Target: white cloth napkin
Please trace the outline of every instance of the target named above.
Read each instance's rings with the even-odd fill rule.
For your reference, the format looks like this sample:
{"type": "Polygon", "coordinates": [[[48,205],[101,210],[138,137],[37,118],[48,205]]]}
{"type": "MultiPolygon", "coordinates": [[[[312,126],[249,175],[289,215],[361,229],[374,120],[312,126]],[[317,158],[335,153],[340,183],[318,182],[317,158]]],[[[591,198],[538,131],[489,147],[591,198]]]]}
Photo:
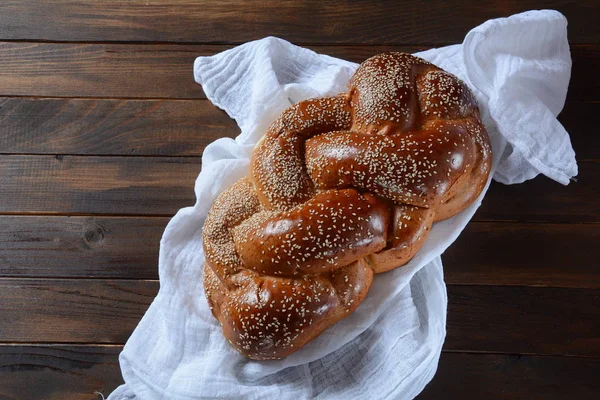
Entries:
{"type": "MultiPolygon", "coordinates": [[[[484,195],[459,215],[435,225],[421,250],[408,265],[376,277],[367,298],[356,312],[327,330],[316,339],[286,359],[266,362],[251,361],[240,355],[223,339],[220,326],[210,313],[204,295],[202,281],[204,260],[201,233],[204,220],[215,197],[247,172],[252,149],[272,121],[291,104],[307,98],[335,94],[345,90],[346,83],[357,65],[295,46],[283,40],[270,37],[237,47],[211,57],[199,57],[194,64],[195,80],[202,85],[208,98],[237,121],[242,133],[235,139],[223,138],[208,145],[203,156],[202,169],[195,186],[197,201],[193,207],[181,209],[167,226],[161,242],[159,265],[161,290],[120,354],[120,363],[126,384],[118,388],[108,399],[282,399],[412,399],[420,392],[435,373],[445,335],[447,298],[440,255],[453,242],[477,209],[484,195]]],[[[484,121],[490,133],[494,153],[493,175],[496,180],[506,183],[522,182],[541,173],[565,185],[578,171],[568,134],[555,118],[564,105],[570,73],[571,62],[566,33],[567,20],[559,12],[546,10],[529,12],[487,22],[469,32],[462,44],[422,52],[417,54],[459,77],[471,87],[478,98],[484,121]]]]}

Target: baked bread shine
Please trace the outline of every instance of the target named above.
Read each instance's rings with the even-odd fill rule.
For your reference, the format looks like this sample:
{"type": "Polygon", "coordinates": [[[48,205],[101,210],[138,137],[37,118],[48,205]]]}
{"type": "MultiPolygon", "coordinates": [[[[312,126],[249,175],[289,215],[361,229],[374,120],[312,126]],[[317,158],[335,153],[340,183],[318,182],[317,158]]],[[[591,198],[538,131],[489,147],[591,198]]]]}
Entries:
{"type": "Polygon", "coordinates": [[[370,58],[361,64],[349,82],[348,92],[334,97],[305,100],[290,107],[272,124],[254,150],[249,174],[220,195],[214,203],[205,222],[203,237],[205,256],[205,292],[213,314],[221,323],[224,335],[237,350],[250,358],[259,360],[285,357],[355,310],[366,297],[374,275],[405,265],[420,249],[433,223],[453,216],[473,202],[484,188],[490,171],[491,153],[487,132],[481,121],[475,98],[465,84],[456,77],[421,59],[405,53],[385,53],[370,58]]]}

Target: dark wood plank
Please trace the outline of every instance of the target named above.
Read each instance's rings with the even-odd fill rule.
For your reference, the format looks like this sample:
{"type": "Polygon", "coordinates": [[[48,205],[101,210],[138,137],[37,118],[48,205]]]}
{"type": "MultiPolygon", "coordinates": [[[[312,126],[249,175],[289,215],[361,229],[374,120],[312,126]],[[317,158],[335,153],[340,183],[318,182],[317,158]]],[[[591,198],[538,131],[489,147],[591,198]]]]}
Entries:
{"type": "MultiPolygon", "coordinates": [[[[197,56],[212,55],[231,47],[219,45],[150,45],[43,43],[14,43],[0,42],[0,96],[84,97],[168,98],[193,99],[205,97],[199,85],[194,82],[192,69],[194,60],[197,56]]],[[[600,45],[581,45],[572,47],[573,68],[569,96],[570,101],[598,101],[598,84],[589,79],[600,67],[600,45]]],[[[413,52],[424,49],[424,46],[308,46],[316,51],[357,62],[362,61],[372,55],[387,51],[402,51],[413,52]]]]}
{"type": "Polygon", "coordinates": [[[146,279],[158,279],[158,262],[159,242],[169,218],[109,217],[91,217],[1,216],[0,224],[0,277],[44,277],[57,278],[64,277],[146,279]]]}
{"type": "MultiPolygon", "coordinates": [[[[448,287],[449,297],[448,330],[446,345],[447,350],[560,355],[600,356],[600,340],[597,335],[600,321],[600,312],[596,306],[600,298],[600,291],[584,289],[528,288],[489,286],[452,286],[448,287]]],[[[92,343],[124,343],[150,303],[158,288],[158,282],[152,281],[14,279],[0,279],[0,310],[5,320],[11,322],[0,327],[0,336],[4,342],[92,343]]]]}
{"type": "Polygon", "coordinates": [[[221,137],[227,136],[232,137],[239,134],[239,128],[226,114],[207,101],[123,100],[92,99],[36,98],[0,98],[0,153],[72,154],[85,155],[201,155],[207,144],[221,137]]]}
{"type": "Polygon", "coordinates": [[[160,215],[173,214],[180,208],[194,204],[194,181],[200,170],[200,158],[179,157],[175,158],[149,157],[104,157],[38,156],[6,155],[0,157],[0,213],[30,212],[37,213],[76,213],[160,215]]]}
{"type": "Polygon", "coordinates": [[[471,222],[452,245],[443,255],[445,279],[448,284],[539,286],[574,288],[593,288],[600,289],[600,249],[597,245],[600,239],[600,224],[528,224],[493,222],[471,222]]]}
{"type": "Polygon", "coordinates": [[[569,83],[568,101],[600,101],[600,82],[596,79],[588,79],[589,73],[600,69],[600,47],[597,43],[593,45],[570,46],[572,62],[571,79],[569,83]]]}
{"type": "Polygon", "coordinates": [[[481,207],[475,215],[473,220],[494,220],[566,222],[600,222],[600,204],[597,200],[600,196],[600,161],[590,161],[588,162],[579,162],[579,174],[576,182],[571,182],[568,186],[564,186],[543,176],[539,176],[532,180],[516,185],[504,185],[496,183],[492,184],[484,199],[481,207]]]}
{"type": "Polygon", "coordinates": [[[597,398],[600,391],[600,382],[597,378],[597,372],[600,368],[600,360],[596,359],[569,357],[542,357],[514,355],[476,354],[442,352],[436,375],[421,394],[416,398],[420,400],[459,399],[470,400],[504,400],[508,399],[557,400],[569,399],[592,400],[597,398]]]}
{"type": "Polygon", "coordinates": [[[572,145],[575,151],[577,160],[582,161],[587,160],[600,159],[600,135],[596,134],[598,125],[600,127],[600,102],[570,102],[568,99],[564,109],[560,114],[558,118],[570,135],[572,145]]]}
{"type": "Polygon", "coordinates": [[[181,0],[165,2],[140,0],[115,2],[103,0],[57,2],[49,0],[4,0],[0,8],[0,38],[69,41],[120,41],[231,42],[238,43],[270,35],[281,36],[293,41],[307,43],[425,43],[437,44],[458,42],[472,28],[491,18],[502,17],[527,10],[544,8],[557,9],[564,13],[569,20],[569,32],[571,41],[588,43],[600,41],[600,35],[595,27],[593,16],[599,11],[595,2],[576,2],[563,0],[485,1],[465,0],[459,5],[441,0],[419,0],[407,3],[388,0],[375,3],[367,1],[276,1],[272,0],[253,3],[236,0],[214,2],[181,0]]]}
{"type": "MultiPolygon", "coordinates": [[[[460,351],[479,351],[511,353],[600,356],[600,340],[597,335],[600,313],[596,305],[600,299],[600,291],[584,289],[531,288],[488,286],[449,286],[448,334],[445,349],[460,351]]],[[[17,279],[0,278],[0,310],[5,320],[11,322],[0,327],[2,341],[17,342],[124,343],[158,290],[158,282],[152,281],[109,280],[17,279]]]]}
{"type": "MultiPolygon", "coordinates": [[[[207,144],[221,137],[236,137],[240,132],[235,122],[224,112],[205,100],[118,100],[102,99],[20,98],[0,98],[0,153],[100,155],[161,155],[165,156],[200,155],[207,144]]],[[[572,142],[579,160],[599,159],[600,137],[595,133],[600,123],[600,102],[568,102],[559,119],[570,133],[572,142]]]]}
{"type": "MultiPolygon", "coordinates": [[[[597,306],[600,296],[600,290],[582,289],[530,288],[498,286],[461,286],[449,285],[448,332],[445,349],[455,351],[467,351],[556,355],[600,356],[600,339],[597,334],[600,328],[600,311],[597,306]]],[[[81,343],[124,343],[156,294],[158,287],[158,281],[66,279],[33,279],[1,278],[0,283],[0,310],[5,321],[11,322],[0,326],[0,342],[81,343]]]]}
{"type": "Polygon", "coordinates": [[[210,47],[159,46],[80,44],[18,43],[0,43],[0,95],[19,95],[73,97],[133,97],[156,98],[200,98],[204,96],[200,86],[194,82],[192,69],[195,56],[214,54],[214,49],[210,47]]]}
{"type": "MultiPolygon", "coordinates": [[[[552,400],[561,400],[565,398],[595,399],[600,389],[600,383],[595,373],[600,367],[598,359],[571,357],[551,357],[443,352],[435,377],[417,399],[463,398],[467,400],[521,398],[552,400]]],[[[98,400],[93,394],[96,390],[108,396],[122,381],[117,358],[122,346],[84,345],[1,345],[0,350],[0,397],[8,399],[48,399],[75,400],[83,399],[98,400]]]]}
{"type": "Polygon", "coordinates": [[[456,351],[482,351],[504,353],[591,356],[600,357],[600,309],[598,305],[600,301],[600,290],[581,289],[535,288],[488,286],[459,286],[449,285],[448,290],[448,317],[445,349],[456,351]]]}
{"type": "Polygon", "coordinates": [[[0,312],[5,323],[0,324],[0,342],[81,343],[124,343],[143,315],[158,291],[158,281],[61,279],[15,279],[5,278],[0,280],[0,312]]]}
{"type": "MultiPolygon", "coordinates": [[[[103,157],[0,155],[0,213],[103,214],[136,215],[172,215],[180,208],[195,204],[194,182],[200,169],[199,158],[180,157],[174,158],[152,157],[103,157]]],[[[596,199],[600,197],[600,161],[580,162],[580,174],[577,182],[565,187],[544,177],[539,177],[523,184],[507,186],[494,182],[474,220],[505,220],[571,222],[600,222],[600,207],[596,199]]]]}
{"type": "MultiPolygon", "coordinates": [[[[96,278],[157,279],[158,251],[159,241],[169,218],[111,217],[1,216],[0,224],[0,277],[96,278]]],[[[600,257],[600,249],[596,244],[600,235],[600,224],[534,224],[472,222],[443,256],[446,283],[453,284],[537,286],[600,289],[597,261],[600,257]]]]}
{"type": "Polygon", "coordinates": [[[0,397],[4,400],[20,400],[24,399],[35,400],[97,400],[101,398],[94,392],[109,394],[119,385],[123,383],[118,363],[118,355],[123,346],[94,345],[90,346],[32,345],[0,345],[0,397]]]}

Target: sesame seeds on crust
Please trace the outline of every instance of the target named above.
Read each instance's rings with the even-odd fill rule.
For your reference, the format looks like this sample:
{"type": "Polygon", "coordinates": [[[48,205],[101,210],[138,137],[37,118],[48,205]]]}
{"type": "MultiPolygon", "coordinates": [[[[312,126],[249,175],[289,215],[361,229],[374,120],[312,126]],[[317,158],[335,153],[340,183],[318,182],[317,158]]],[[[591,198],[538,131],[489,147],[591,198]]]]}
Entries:
{"type": "Polygon", "coordinates": [[[314,188],[305,168],[303,151],[304,141],[313,135],[324,132],[348,128],[350,124],[350,106],[346,95],[336,97],[312,99],[301,102],[292,106],[282,113],[270,127],[264,137],[255,149],[252,160],[251,175],[261,199],[267,209],[288,210],[299,204],[305,203],[314,193],[314,188]]]}
{"type": "Polygon", "coordinates": [[[407,263],[420,248],[434,222],[454,215],[472,202],[482,190],[489,174],[491,163],[489,139],[480,118],[475,98],[463,82],[422,59],[401,53],[387,53],[373,57],[361,64],[349,83],[349,92],[335,97],[306,100],[290,107],[270,127],[254,151],[249,174],[217,198],[206,220],[203,235],[205,254],[205,290],[211,310],[222,326],[225,337],[242,353],[254,359],[282,358],[293,352],[356,308],[366,296],[374,275],[407,263]]]}

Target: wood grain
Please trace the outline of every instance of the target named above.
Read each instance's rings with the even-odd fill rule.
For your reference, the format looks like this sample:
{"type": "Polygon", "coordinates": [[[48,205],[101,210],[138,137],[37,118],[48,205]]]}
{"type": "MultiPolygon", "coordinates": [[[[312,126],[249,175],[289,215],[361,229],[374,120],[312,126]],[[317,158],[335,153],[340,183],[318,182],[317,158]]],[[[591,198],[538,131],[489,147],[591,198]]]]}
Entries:
{"type": "Polygon", "coordinates": [[[598,125],[600,127],[600,101],[596,102],[570,102],[568,99],[565,107],[558,117],[559,120],[570,135],[570,139],[578,161],[593,160],[600,160],[600,135],[596,134],[598,125]]]}
{"type": "Polygon", "coordinates": [[[110,280],[92,280],[78,279],[74,280],[52,279],[15,279],[5,278],[0,280],[0,312],[5,322],[0,325],[0,342],[80,343],[124,343],[138,323],[158,291],[158,281],[110,280]]]}
{"type": "MultiPolygon", "coordinates": [[[[9,216],[0,216],[0,277],[24,277],[130,279],[157,279],[158,249],[160,239],[169,218],[115,217],[9,216]]],[[[600,257],[600,249],[596,244],[600,235],[600,224],[536,224],[472,222],[443,256],[446,282],[450,284],[535,286],[600,289],[597,261],[600,257]]]]}
{"type": "MultiPolygon", "coordinates": [[[[596,359],[571,357],[548,357],[488,354],[467,354],[443,352],[435,377],[417,399],[421,400],[459,397],[467,400],[520,398],[552,400],[561,400],[565,398],[576,398],[582,400],[595,399],[600,387],[600,383],[595,373],[600,367],[600,361],[596,359]]],[[[107,395],[123,382],[120,375],[117,356],[122,346],[83,345],[0,345],[0,397],[9,400],[31,399],[60,400],[99,399],[93,393],[97,391],[107,395]]]]}
{"type": "Polygon", "coordinates": [[[207,144],[221,137],[239,135],[239,128],[226,114],[207,101],[123,100],[97,99],[31,98],[0,98],[0,153],[103,155],[137,155],[200,156],[207,144]]]}
{"type": "MultiPolygon", "coordinates": [[[[596,305],[600,299],[600,290],[583,289],[531,288],[497,286],[461,286],[449,285],[448,290],[449,296],[448,331],[445,348],[454,351],[466,351],[558,355],[600,356],[600,339],[597,335],[600,321],[600,311],[596,305]]],[[[7,324],[0,325],[0,342],[83,343],[124,343],[129,336],[157,292],[159,282],[153,281],[69,279],[33,279],[1,278],[0,283],[0,311],[7,324]]]]}
{"type": "Polygon", "coordinates": [[[443,255],[445,281],[449,284],[540,286],[571,288],[591,288],[600,289],[600,280],[599,271],[600,249],[597,245],[600,239],[600,224],[572,224],[530,223],[526,224],[494,222],[472,222],[467,227],[443,255]]]}
{"type": "Polygon", "coordinates": [[[88,44],[14,43],[0,43],[0,95],[17,96],[77,97],[200,98],[204,96],[200,86],[194,82],[192,69],[194,60],[197,56],[214,54],[210,47],[116,45],[88,44]]]}
{"type": "Polygon", "coordinates": [[[151,41],[222,43],[238,43],[272,35],[303,43],[392,43],[396,44],[411,43],[442,44],[460,42],[469,30],[490,18],[501,17],[532,9],[558,9],[568,18],[570,40],[576,43],[599,42],[600,35],[595,27],[593,15],[597,9],[593,2],[576,2],[563,0],[481,1],[470,0],[459,3],[446,2],[442,0],[418,0],[407,3],[388,0],[378,2],[337,0],[324,2],[316,1],[272,0],[250,3],[239,0],[227,0],[218,2],[178,0],[172,1],[143,0],[115,1],[99,0],[57,2],[49,0],[4,0],[0,8],[0,39],[76,41],[151,41]]]}
{"type": "Polygon", "coordinates": [[[539,176],[532,180],[516,185],[504,185],[494,182],[486,194],[481,207],[474,216],[474,220],[498,220],[528,222],[600,222],[600,204],[597,200],[600,196],[600,162],[596,161],[589,162],[579,162],[579,173],[576,181],[572,181],[568,186],[564,186],[543,176],[539,176]]]}
{"type": "MultiPolygon", "coordinates": [[[[52,43],[26,43],[0,42],[0,96],[82,97],[161,98],[194,99],[205,98],[200,86],[193,80],[193,64],[196,57],[215,54],[231,47],[220,45],[147,45],[52,43]]],[[[600,67],[600,45],[572,45],[573,68],[569,94],[569,101],[598,101],[598,84],[589,79],[600,67]]],[[[308,46],[315,51],[353,61],[360,62],[372,55],[387,51],[401,51],[414,52],[425,48],[421,46],[409,45],[402,46],[308,46]]]]}
{"type": "Polygon", "coordinates": [[[6,277],[93,278],[158,279],[158,264],[159,242],[169,218],[110,217],[16,216],[1,216],[0,221],[0,276],[6,277]]]}
{"type": "MultiPolygon", "coordinates": [[[[239,129],[235,122],[219,109],[206,100],[125,100],[91,99],[37,98],[0,98],[0,153],[96,155],[129,155],[200,156],[208,143],[221,137],[236,137],[239,133],[239,129]]],[[[600,102],[568,102],[559,119],[570,134],[572,142],[579,160],[599,159],[600,136],[595,133],[600,124],[600,102]]]]}
{"type": "MultiPolygon", "coordinates": [[[[29,213],[148,215],[173,215],[178,209],[195,204],[194,182],[200,170],[200,158],[182,157],[173,158],[155,157],[121,157],[18,155],[0,155],[0,214],[29,213]]],[[[580,173],[577,181],[565,187],[542,176],[523,184],[508,186],[494,183],[487,194],[474,220],[500,220],[574,222],[600,222],[600,205],[594,200],[600,197],[600,161],[580,162],[580,173]]]]}
{"type": "Polygon", "coordinates": [[[172,215],[181,207],[194,205],[194,181],[200,170],[200,158],[124,157],[111,157],[31,156],[14,155],[0,157],[0,192],[2,200],[0,204],[0,213],[66,213],[70,214],[87,213],[109,214],[172,215]]]}
{"type": "Polygon", "coordinates": [[[485,286],[471,286],[449,285],[448,290],[448,313],[445,349],[456,351],[484,351],[502,353],[589,356],[600,357],[600,309],[597,305],[600,301],[600,290],[485,286]]]}
{"type": "Polygon", "coordinates": [[[196,56],[211,55],[241,43],[270,35],[279,36],[322,53],[358,62],[383,51],[415,51],[462,41],[466,32],[487,19],[539,8],[556,8],[568,17],[573,67],[567,106],[559,118],[570,134],[580,165],[578,180],[565,188],[545,178],[510,187],[494,183],[475,219],[443,257],[449,296],[448,333],[437,375],[419,399],[459,398],[470,399],[597,399],[600,383],[596,376],[600,366],[600,280],[597,276],[600,180],[597,127],[600,122],[600,88],[595,77],[600,66],[600,32],[596,27],[597,3],[564,0],[450,1],[284,1],[132,0],[4,0],[0,2],[0,316],[0,399],[98,399],[94,392],[111,393],[122,381],[116,356],[156,294],[158,242],[170,216],[180,208],[194,204],[194,181],[200,169],[200,156],[206,144],[220,137],[233,137],[239,132],[232,120],[207,102],[200,86],[193,81],[192,66],[196,56]]]}
{"type": "Polygon", "coordinates": [[[92,346],[34,345],[0,345],[0,398],[7,400],[97,400],[101,398],[93,392],[108,394],[123,382],[118,365],[118,355],[123,346],[110,346],[96,345],[92,346]]]}
{"type": "Polygon", "coordinates": [[[475,400],[485,399],[490,400],[522,399],[541,400],[558,400],[569,399],[592,400],[597,398],[600,391],[600,383],[596,373],[600,368],[600,360],[570,357],[536,357],[516,355],[476,354],[465,354],[442,352],[436,375],[417,399],[422,400],[454,399],[475,400]]]}

